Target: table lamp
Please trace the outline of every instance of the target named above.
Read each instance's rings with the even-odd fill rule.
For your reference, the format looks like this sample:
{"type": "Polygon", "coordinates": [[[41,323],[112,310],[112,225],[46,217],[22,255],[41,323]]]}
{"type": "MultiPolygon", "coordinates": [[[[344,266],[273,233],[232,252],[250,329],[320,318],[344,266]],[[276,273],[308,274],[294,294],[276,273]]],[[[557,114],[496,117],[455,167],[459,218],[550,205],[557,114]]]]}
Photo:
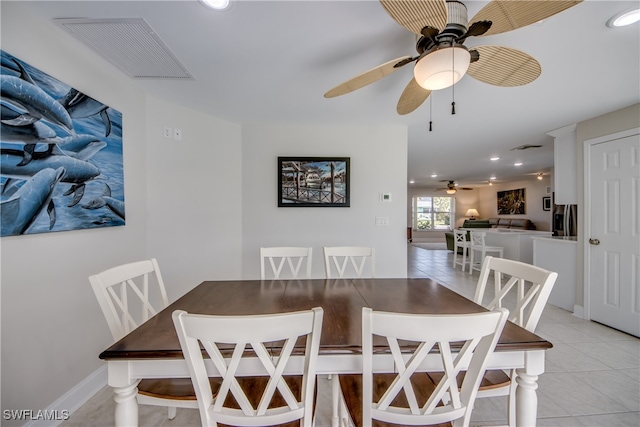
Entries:
{"type": "Polygon", "coordinates": [[[465,215],[467,218],[468,216],[470,220],[475,220],[478,215],[479,217],[479,214],[477,210],[473,208],[469,209],[468,209],[465,215]]]}

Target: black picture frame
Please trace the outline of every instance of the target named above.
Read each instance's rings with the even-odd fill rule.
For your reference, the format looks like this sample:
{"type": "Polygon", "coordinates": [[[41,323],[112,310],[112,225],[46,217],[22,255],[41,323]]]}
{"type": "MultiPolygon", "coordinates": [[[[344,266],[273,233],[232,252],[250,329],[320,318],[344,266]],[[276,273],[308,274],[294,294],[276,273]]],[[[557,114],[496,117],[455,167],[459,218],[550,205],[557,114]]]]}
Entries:
{"type": "Polygon", "coordinates": [[[550,211],[551,209],[551,197],[547,196],[546,196],[542,198],[543,206],[543,210],[546,211],[550,211]]]}
{"type": "Polygon", "coordinates": [[[525,188],[520,188],[520,189],[501,191],[497,191],[497,211],[498,215],[505,215],[526,214],[525,195],[525,188]]]}
{"type": "Polygon", "coordinates": [[[350,157],[278,157],[277,162],[278,186],[278,207],[350,207],[350,157]]]}

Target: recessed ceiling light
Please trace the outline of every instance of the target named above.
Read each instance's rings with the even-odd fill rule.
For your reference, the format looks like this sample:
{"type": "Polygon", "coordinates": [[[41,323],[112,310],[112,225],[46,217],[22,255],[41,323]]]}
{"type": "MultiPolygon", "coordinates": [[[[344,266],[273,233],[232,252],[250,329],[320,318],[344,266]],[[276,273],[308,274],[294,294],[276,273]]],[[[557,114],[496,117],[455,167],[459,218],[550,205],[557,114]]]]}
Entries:
{"type": "Polygon", "coordinates": [[[612,28],[625,26],[630,25],[640,20],[640,9],[636,8],[636,9],[629,10],[616,14],[612,18],[608,20],[607,25],[612,28]]]}
{"type": "Polygon", "coordinates": [[[200,0],[201,3],[207,7],[213,9],[218,10],[222,10],[227,9],[230,5],[230,0],[200,0]]]}
{"type": "Polygon", "coordinates": [[[492,176],[491,178],[490,176],[490,180],[496,180],[496,176],[492,176]]]}
{"type": "Polygon", "coordinates": [[[433,174],[432,173],[431,178],[435,178],[439,175],[436,174],[433,174]]]}
{"type": "Polygon", "coordinates": [[[492,161],[496,161],[500,159],[500,157],[494,156],[495,157],[491,157],[490,160],[492,161]]]}
{"type": "Polygon", "coordinates": [[[522,166],[523,164],[523,162],[518,162],[514,163],[514,166],[522,166]]]}
{"type": "Polygon", "coordinates": [[[416,182],[414,180],[410,180],[409,182],[410,184],[414,184],[416,182]]]}

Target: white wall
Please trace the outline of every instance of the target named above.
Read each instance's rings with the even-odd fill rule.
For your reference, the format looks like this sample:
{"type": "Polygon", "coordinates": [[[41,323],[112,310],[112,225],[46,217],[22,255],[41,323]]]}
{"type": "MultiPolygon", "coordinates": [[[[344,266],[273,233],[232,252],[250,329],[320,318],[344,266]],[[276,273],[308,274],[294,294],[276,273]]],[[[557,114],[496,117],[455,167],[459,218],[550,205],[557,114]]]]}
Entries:
{"type": "Polygon", "coordinates": [[[145,103],[144,94],[134,88],[125,77],[99,58],[89,54],[60,30],[23,10],[19,2],[2,2],[1,42],[2,49],[123,113],[123,138],[126,214],[126,226],[100,229],[6,237],[1,238],[2,392],[2,409],[43,409],[105,363],[97,358],[111,337],[87,278],[91,274],[112,265],[146,257],[146,186],[145,103]]]}
{"type": "Polygon", "coordinates": [[[253,125],[243,127],[243,234],[243,272],[245,278],[259,278],[259,247],[264,246],[310,246],[314,247],[312,277],[324,277],[322,247],[343,245],[372,246],[376,247],[376,275],[380,277],[406,277],[406,204],[407,132],[405,127],[332,127],[328,126],[306,127],[253,125]],[[277,156],[328,156],[351,157],[351,187],[349,208],[278,208],[277,203],[277,156]],[[388,217],[390,226],[386,227],[375,226],[376,216],[388,217]],[[381,192],[392,194],[392,202],[380,202],[381,192]]]}
{"type": "Polygon", "coordinates": [[[242,225],[241,126],[157,99],[150,98],[147,103],[147,142],[148,162],[147,183],[148,213],[147,218],[149,255],[158,258],[170,300],[174,300],[204,280],[237,279],[241,277],[241,231],[242,225]],[[182,129],[182,140],[164,139],[163,130],[164,126],[182,129]]]}

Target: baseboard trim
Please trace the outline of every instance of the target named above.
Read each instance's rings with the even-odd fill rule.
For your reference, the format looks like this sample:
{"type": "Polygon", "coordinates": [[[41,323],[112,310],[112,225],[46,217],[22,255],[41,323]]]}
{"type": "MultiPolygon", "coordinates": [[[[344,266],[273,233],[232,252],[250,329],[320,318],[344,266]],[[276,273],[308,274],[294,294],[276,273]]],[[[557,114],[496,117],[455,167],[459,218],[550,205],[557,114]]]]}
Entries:
{"type": "Polygon", "coordinates": [[[584,310],[583,306],[578,305],[574,305],[573,314],[573,315],[582,319],[584,319],[584,310]]]}
{"type": "Polygon", "coordinates": [[[106,365],[95,371],[66,393],[54,402],[43,412],[46,418],[55,418],[46,420],[42,419],[33,420],[25,424],[26,427],[49,427],[58,426],[91,398],[107,384],[108,375],[106,365]]]}
{"type": "Polygon", "coordinates": [[[427,238],[423,237],[421,238],[414,238],[412,239],[412,243],[442,243],[446,242],[446,240],[442,238],[427,238]]]}

